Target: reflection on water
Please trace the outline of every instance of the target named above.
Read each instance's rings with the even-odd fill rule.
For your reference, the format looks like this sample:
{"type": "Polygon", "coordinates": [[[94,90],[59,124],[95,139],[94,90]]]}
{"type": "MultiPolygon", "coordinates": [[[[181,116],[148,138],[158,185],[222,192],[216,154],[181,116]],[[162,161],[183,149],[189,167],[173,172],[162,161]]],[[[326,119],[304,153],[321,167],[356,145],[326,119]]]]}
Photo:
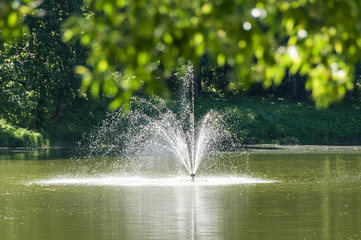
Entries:
{"type": "Polygon", "coordinates": [[[69,158],[73,157],[76,151],[74,148],[33,148],[35,149],[29,148],[13,148],[15,149],[9,148],[0,148],[0,160],[47,160],[52,159],[69,158]]]}
{"type": "MultiPolygon", "coordinates": [[[[128,186],[116,185],[28,184],[38,181],[56,179],[60,176],[66,177],[65,172],[73,165],[70,159],[53,159],[44,161],[32,160],[0,160],[0,227],[1,239],[81,239],[241,239],[361,239],[361,172],[361,151],[303,152],[286,151],[276,152],[263,152],[257,151],[249,153],[246,174],[255,178],[276,180],[276,182],[268,183],[243,184],[215,186],[191,185],[154,185],[128,186]]],[[[246,173],[241,172],[239,177],[246,173]]]]}

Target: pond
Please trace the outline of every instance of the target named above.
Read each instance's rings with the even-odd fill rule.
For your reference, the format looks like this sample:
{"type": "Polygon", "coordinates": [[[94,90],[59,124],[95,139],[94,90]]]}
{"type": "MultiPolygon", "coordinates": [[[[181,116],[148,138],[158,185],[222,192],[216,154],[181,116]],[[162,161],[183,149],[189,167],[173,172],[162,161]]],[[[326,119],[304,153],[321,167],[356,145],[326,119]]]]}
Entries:
{"type": "MultiPolygon", "coordinates": [[[[106,175],[106,165],[92,163],[72,159],[72,152],[64,149],[33,151],[22,150],[12,151],[2,150],[0,156],[0,227],[1,239],[52,239],[56,240],[109,239],[300,239],[361,239],[361,147],[285,147],[261,146],[249,148],[240,153],[229,153],[222,157],[213,156],[215,164],[201,165],[198,179],[193,184],[185,174],[183,184],[158,184],[170,178],[167,174],[152,184],[140,184],[136,180],[136,184],[126,184],[122,163],[127,161],[116,161],[117,166],[110,176],[116,179],[115,184],[102,184],[110,177],[106,175]],[[212,181],[212,174],[227,180],[232,178],[254,180],[224,184],[201,184],[202,181],[212,181]],[[86,181],[86,172],[93,172],[91,179],[98,181],[86,181]]],[[[171,164],[171,173],[176,172],[171,164]]],[[[145,176],[154,181],[154,176],[145,176]]]]}

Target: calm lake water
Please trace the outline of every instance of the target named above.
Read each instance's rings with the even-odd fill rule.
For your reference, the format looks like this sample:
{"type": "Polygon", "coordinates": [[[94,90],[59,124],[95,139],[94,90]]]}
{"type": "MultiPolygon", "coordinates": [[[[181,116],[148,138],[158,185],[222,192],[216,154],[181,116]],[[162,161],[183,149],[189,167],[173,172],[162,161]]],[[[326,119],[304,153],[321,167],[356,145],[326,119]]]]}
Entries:
{"type": "Polygon", "coordinates": [[[135,163],[136,167],[130,165],[127,159],[112,158],[87,161],[71,159],[72,153],[66,150],[18,151],[9,152],[2,150],[0,157],[0,239],[8,240],[19,239],[75,240],[106,239],[285,239],[361,239],[361,151],[359,147],[334,148],[316,147],[303,147],[280,149],[258,147],[248,149],[242,153],[233,153],[211,156],[200,168],[199,176],[194,183],[190,182],[184,171],[168,161],[149,159],[135,163]],[[144,175],[148,179],[128,178],[135,175],[144,175]],[[225,182],[224,184],[207,184],[217,180],[225,182]],[[235,178],[242,179],[238,182],[226,182],[235,178]],[[213,179],[215,174],[220,179],[213,179]],[[168,180],[170,184],[162,184],[168,180]]]}

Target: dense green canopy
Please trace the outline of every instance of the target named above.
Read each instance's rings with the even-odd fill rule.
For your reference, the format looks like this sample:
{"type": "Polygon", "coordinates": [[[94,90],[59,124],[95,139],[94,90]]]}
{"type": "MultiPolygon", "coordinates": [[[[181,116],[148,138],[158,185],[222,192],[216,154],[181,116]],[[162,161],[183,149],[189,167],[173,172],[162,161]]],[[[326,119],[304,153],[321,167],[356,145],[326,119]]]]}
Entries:
{"type": "MultiPolygon", "coordinates": [[[[96,96],[101,88],[115,99],[111,106],[115,108],[128,101],[132,94],[140,88],[150,91],[162,89],[164,79],[170,76],[177,59],[182,58],[197,64],[199,57],[206,53],[220,66],[227,64],[233,69],[234,77],[230,87],[235,88],[257,81],[267,86],[280,83],[289,69],[291,74],[299,74],[307,77],[306,88],[311,91],[317,106],[324,107],[342,98],[348,90],[353,88],[354,70],[361,54],[361,2],[357,0],[326,0],[322,1],[310,0],[244,0],[224,1],[186,0],[182,1],[166,0],[149,0],[145,1],[123,0],[90,0],[85,3],[83,14],[74,15],[66,23],[63,36],[64,41],[80,42],[90,49],[86,66],[80,66],[75,69],[83,77],[83,89],[89,89],[96,96]]],[[[9,3],[1,3],[0,18],[1,38],[10,39],[18,36],[22,31],[21,15],[30,12],[31,5],[27,8],[16,0],[9,3]]]]}

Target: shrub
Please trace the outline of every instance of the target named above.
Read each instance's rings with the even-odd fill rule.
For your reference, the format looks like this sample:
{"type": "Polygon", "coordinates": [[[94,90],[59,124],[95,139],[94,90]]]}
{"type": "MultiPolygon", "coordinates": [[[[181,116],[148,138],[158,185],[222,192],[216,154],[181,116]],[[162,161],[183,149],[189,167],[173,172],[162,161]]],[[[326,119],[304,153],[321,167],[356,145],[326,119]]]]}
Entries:
{"type": "Polygon", "coordinates": [[[24,128],[16,127],[7,123],[4,119],[0,119],[0,146],[3,147],[37,147],[44,146],[49,144],[49,141],[40,133],[30,130],[28,130],[24,128]]]}

